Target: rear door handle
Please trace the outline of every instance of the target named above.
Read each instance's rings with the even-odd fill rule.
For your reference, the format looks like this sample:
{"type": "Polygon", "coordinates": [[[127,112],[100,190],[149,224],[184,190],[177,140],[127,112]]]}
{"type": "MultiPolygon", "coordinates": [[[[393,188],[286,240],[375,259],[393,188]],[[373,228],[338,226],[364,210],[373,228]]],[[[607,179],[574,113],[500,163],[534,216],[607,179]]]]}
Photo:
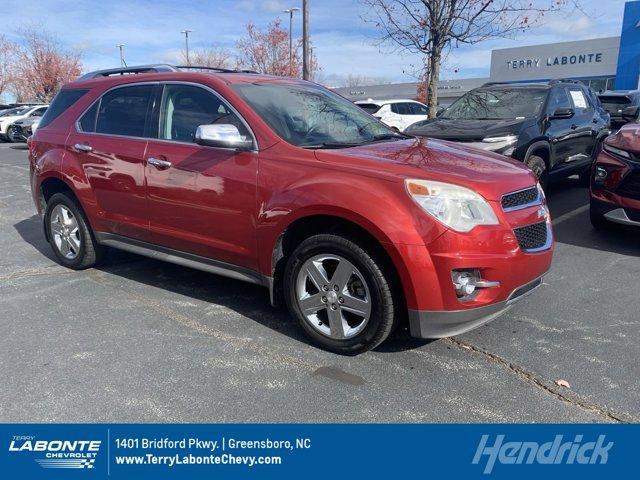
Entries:
{"type": "Polygon", "coordinates": [[[78,143],[73,146],[73,148],[76,152],[87,153],[91,152],[94,150],[93,149],[90,145],[78,143]]]}
{"type": "Polygon", "coordinates": [[[151,157],[147,159],[147,163],[151,165],[160,170],[166,169],[171,167],[172,163],[169,161],[164,160],[152,157],[151,157]]]}

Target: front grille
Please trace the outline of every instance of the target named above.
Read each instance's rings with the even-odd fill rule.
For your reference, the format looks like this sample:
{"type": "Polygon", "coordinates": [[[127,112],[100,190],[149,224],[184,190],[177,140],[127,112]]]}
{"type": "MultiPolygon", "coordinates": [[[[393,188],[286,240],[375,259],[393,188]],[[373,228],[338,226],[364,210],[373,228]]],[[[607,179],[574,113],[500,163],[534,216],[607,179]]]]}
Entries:
{"type": "Polygon", "coordinates": [[[526,251],[541,248],[546,245],[548,233],[546,222],[538,223],[514,229],[515,234],[519,245],[522,250],[526,251]]]}
{"type": "Polygon", "coordinates": [[[503,210],[512,210],[536,202],[539,198],[539,192],[537,186],[535,186],[530,188],[512,193],[506,194],[502,197],[501,203],[503,210]]]}
{"type": "Polygon", "coordinates": [[[626,197],[640,200],[640,170],[634,170],[627,175],[623,180],[616,190],[616,194],[626,197]]]}

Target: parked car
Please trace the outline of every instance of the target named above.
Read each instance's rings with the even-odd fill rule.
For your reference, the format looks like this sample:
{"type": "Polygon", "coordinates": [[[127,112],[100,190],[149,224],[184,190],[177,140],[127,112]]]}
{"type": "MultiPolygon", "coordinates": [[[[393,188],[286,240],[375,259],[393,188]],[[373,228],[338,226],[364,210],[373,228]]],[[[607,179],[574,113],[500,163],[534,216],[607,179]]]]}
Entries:
{"type": "Polygon", "coordinates": [[[367,112],[373,115],[387,125],[399,131],[403,131],[411,124],[428,119],[428,107],[422,103],[412,100],[407,99],[385,100],[370,100],[364,101],[357,101],[354,103],[367,112]]]}
{"type": "Polygon", "coordinates": [[[407,134],[463,142],[467,145],[508,156],[523,162],[532,169],[543,185],[551,179],[579,174],[584,185],[588,184],[591,166],[603,139],[610,133],[608,113],[603,109],[594,92],[582,83],[571,81],[556,80],[548,83],[510,84],[500,84],[490,83],[466,93],[443,112],[439,117],[414,124],[406,130],[407,134]]]}
{"type": "Polygon", "coordinates": [[[43,116],[49,105],[24,105],[9,110],[5,110],[0,117],[0,139],[5,140],[10,140],[9,135],[9,127],[18,121],[35,117],[39,118],[43,116]]]}
{"type": "Polygon", "coordinates": [[[553,238],[546,200],[532,172],[518,162],[461,145],[410,138],[385,126],[344,98],[320,86],[301,80],[214,69],[210,73],[186,71],[166,65],[93,72],[61,89],[29,142],[33,199],[43,219],[46,236],[59,262],[72,269],[90,268],[102,259],[105,246],[118,248],[268,287],[273,305],[284,301],[307,335],[321,347],[344,354],[360,353],[383,342],[394,326],[407,321],[414,337],[435,338],[459,334],[488,322],[538,287],[552,260],[553,238]]]}
{"type": "Polygon", "coordinates": [[[604,108],[611,115],[611,127],[617,129],[629,121],[623,117],[623,111],[627,108],[640,106],[640,90],[626,90],[624,91],[608,91],[599,95],[599,98],[604,108]]]}
{"type": "MultiPolygon", "coordinates": [[[[593,168],[590,192],[590,215],[592,225],[597,229],[607,229],[617,224],[640,227],[640,123],[627,123],[615,134],[607,138],[593,168]]],[[[629,122],[638,119],[640,107],[627,107],[624,120],[629,122]]]]}
{"type": "Polygon", "coordinates": [[[35,132],[42,117],[36,116],[14,122],[13,124],[8,127],[8,140],[12,142],[26,142],[29,137],[35,132]]]}

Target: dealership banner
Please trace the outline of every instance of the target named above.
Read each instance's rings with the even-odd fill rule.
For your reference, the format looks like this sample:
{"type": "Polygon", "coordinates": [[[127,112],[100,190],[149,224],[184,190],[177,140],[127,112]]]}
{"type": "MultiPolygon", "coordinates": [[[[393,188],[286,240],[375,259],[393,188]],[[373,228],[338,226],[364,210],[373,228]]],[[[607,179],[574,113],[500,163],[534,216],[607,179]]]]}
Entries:
{"type": "Polygon", "coordinates": [[[323,478],[444,478],[542,478],[617,478],[638,469],[638,425],[463,425],[455,424],[401,425],[366,425],[222,424],[216,425],[194,424],[0,424],[1,441],[0,468],[3,478],[52,479],[170,479],[323,478]]]}

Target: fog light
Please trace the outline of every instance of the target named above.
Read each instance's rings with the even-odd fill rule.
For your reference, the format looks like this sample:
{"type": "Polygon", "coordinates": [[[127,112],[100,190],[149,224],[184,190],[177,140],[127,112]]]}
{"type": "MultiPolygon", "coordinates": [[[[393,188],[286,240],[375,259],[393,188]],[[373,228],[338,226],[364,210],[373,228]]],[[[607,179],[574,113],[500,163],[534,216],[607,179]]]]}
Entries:
{"type": "Polygon", "coordinates": [[[475,270],[452,271],[452,278],[456,294],[458,298],[464,298],[473,295],[476,289],[476,283],[479,278],[475,270]]]}
{"type": "Polygon", "coordinates": [[[595,168],[594,177],[594,181],[597,183],[604,183],[604,182],[608,175],[608,171],[605,168],[598,166],[595,168]]]}

